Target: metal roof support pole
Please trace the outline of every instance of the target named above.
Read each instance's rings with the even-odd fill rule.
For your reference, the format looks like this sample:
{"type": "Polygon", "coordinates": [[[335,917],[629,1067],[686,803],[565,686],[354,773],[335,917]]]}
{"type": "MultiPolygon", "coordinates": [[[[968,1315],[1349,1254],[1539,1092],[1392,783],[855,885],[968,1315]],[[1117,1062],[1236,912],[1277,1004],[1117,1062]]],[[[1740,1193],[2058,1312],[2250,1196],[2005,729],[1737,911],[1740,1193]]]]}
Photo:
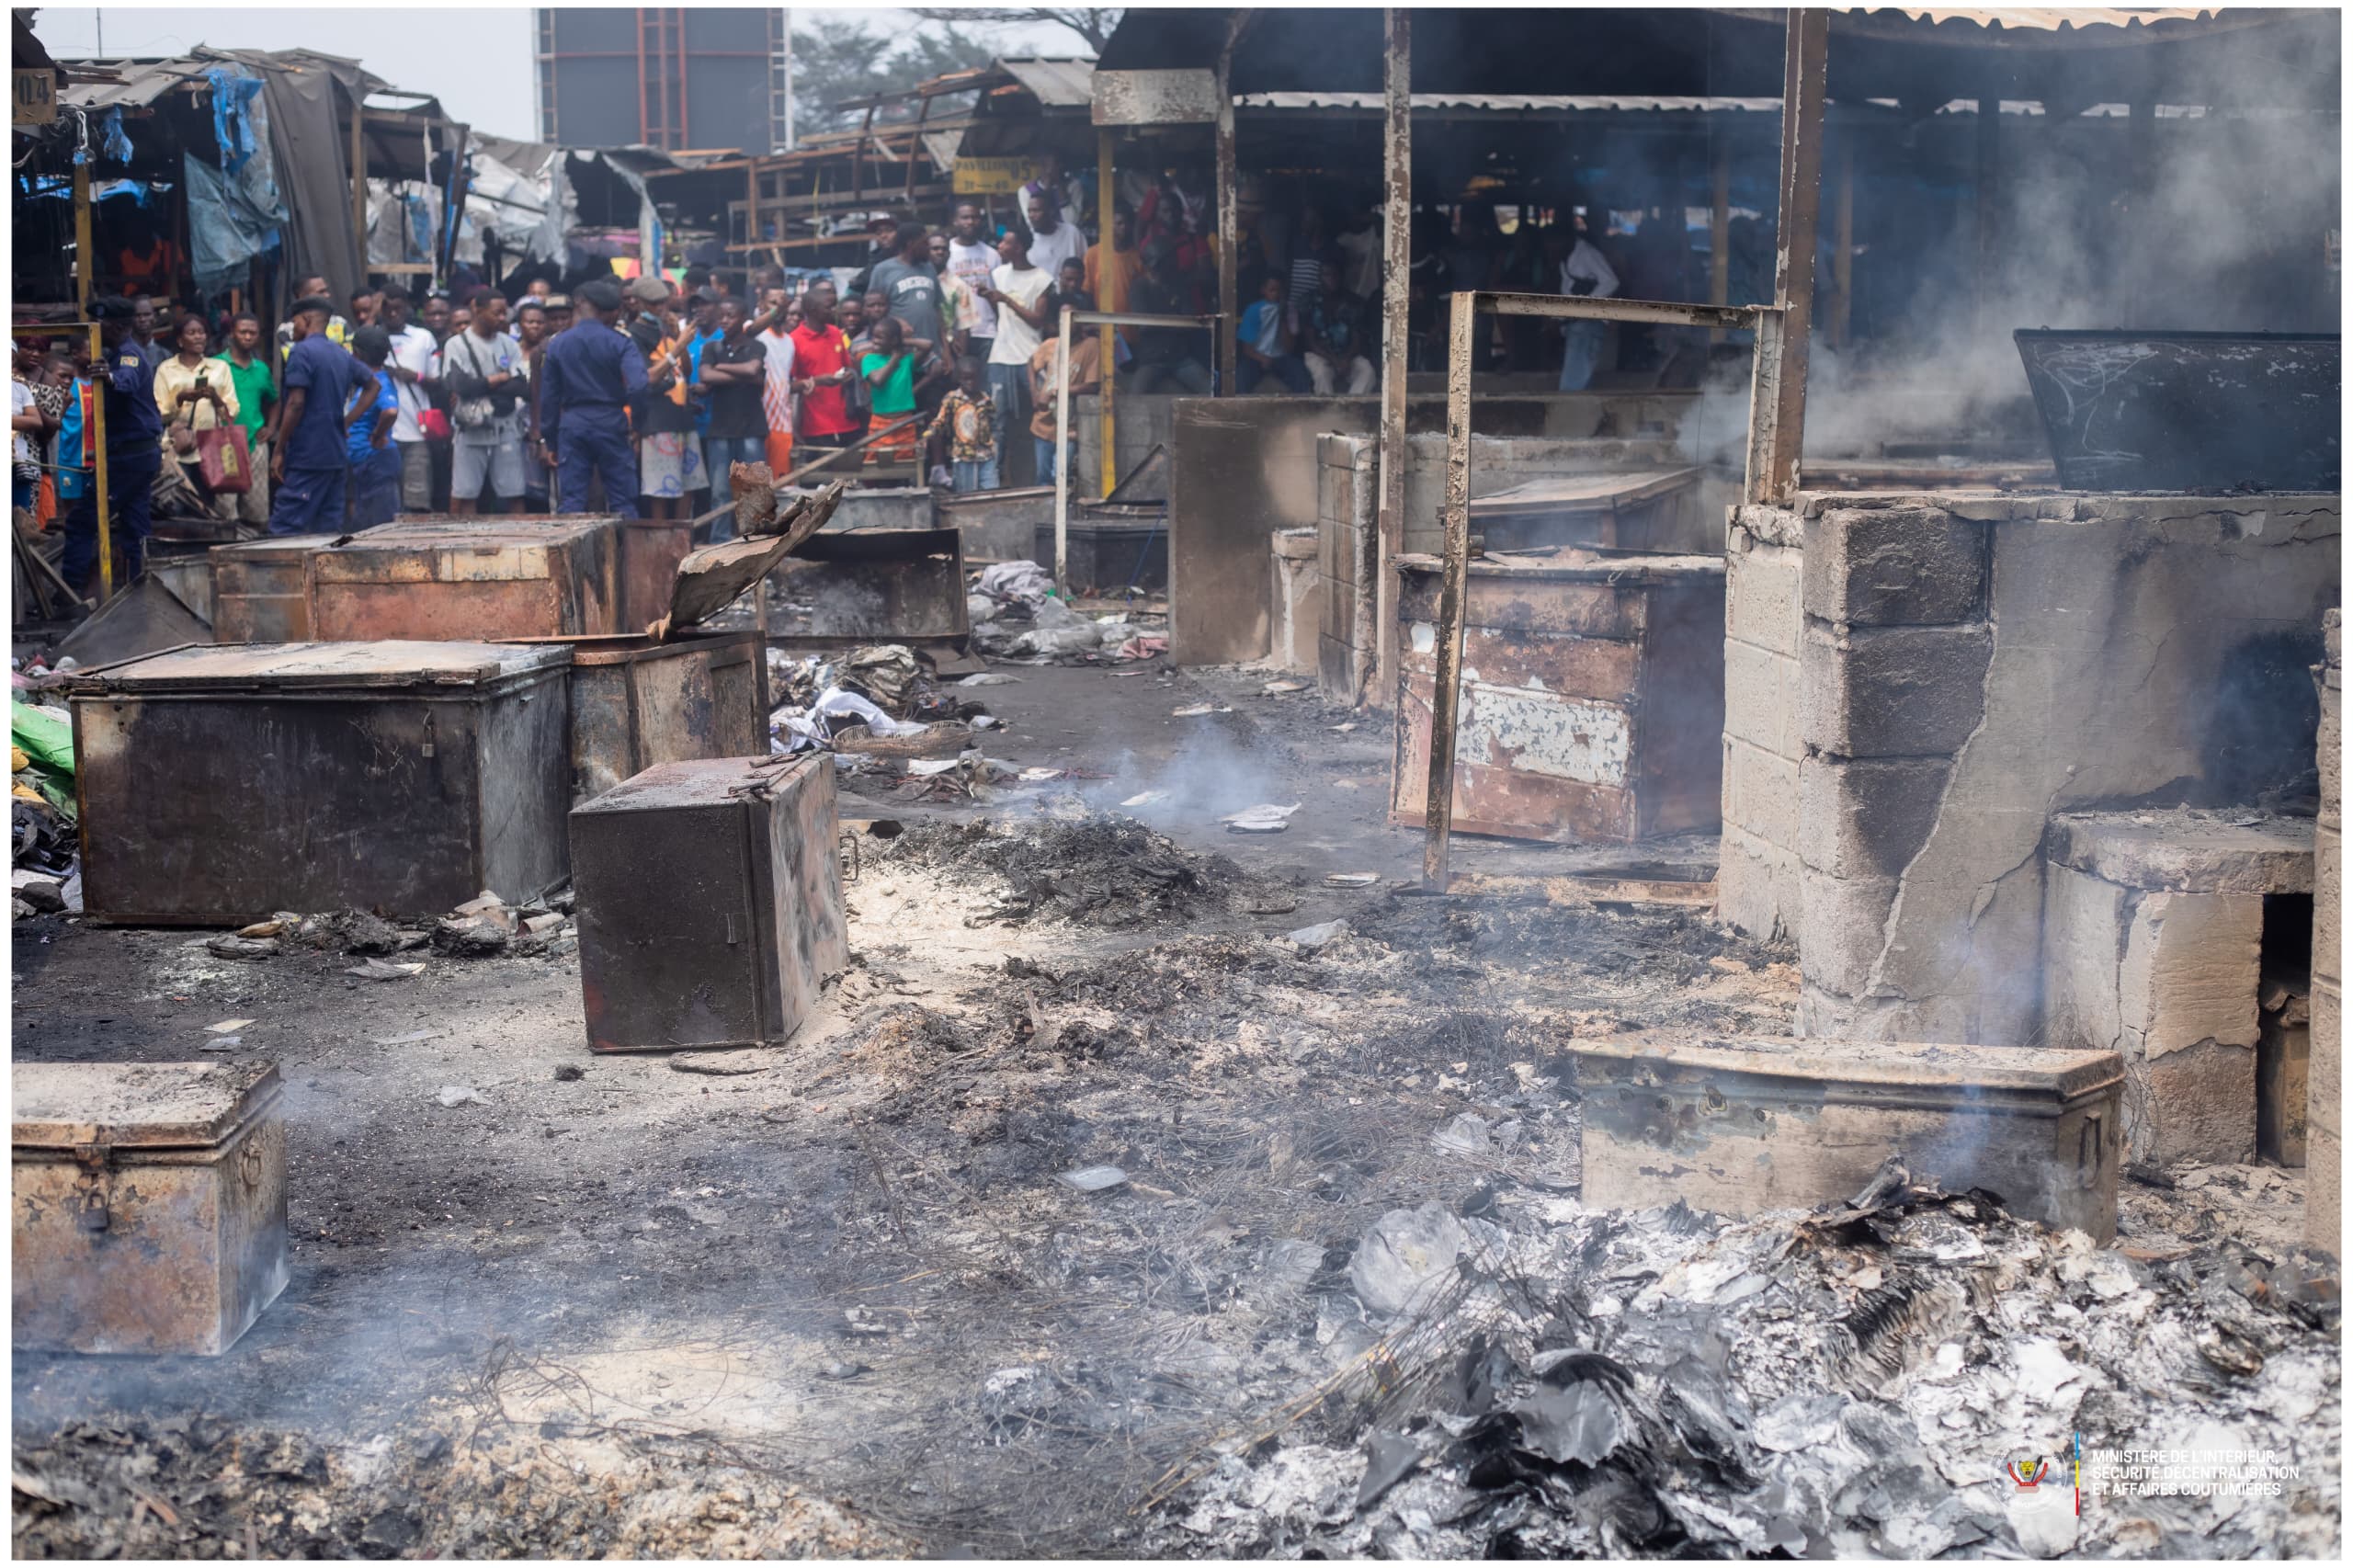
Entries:
{"type": "MultiPolygon", "coordinates": [[[[1117,186],[1114,174],[1115,132],[1107,127],[1097,131],[1097,243],[1105,258],[1097,277],[1097,307],[1124,309],[1128,303],[1124,286],[1116,304],[1099,296],[1119,267],[1113,230],[1117,186]]],[[[1101,499],[1108,500],[1116,485],[1118,470],[1115,441],[1114,400],[1117,363],[1114,328],[1107,324],[1097,328],[1100,374],[1099,401],[1098,477],[1101,499]]]]}
{"type": "Polygon", "coordinates": [[[1828,12],[1816,9],[1792,9],[1788,12],[1776,257],[1776,299],[1783,316],[1779,381],[1764,456],[1762,500],[1786,506],[1797,494],[1803,433],[1807,360],[1816,249],[1828,12]]]}
{"type": "Polygon", "coordinates": [[[1377,705],[1397,688],[1396,606],[1399,584],[1392,564],[1402,550],[1409,451],[1406,426],[1412,211],[1410,77],[1411,12],[1404,8],[1385,9],[1384,119],[1385,172],[1381,400],[1378,445],[1379,494],[1376,526],[1364,559],[1355,564],[1356,701],[1362,702],[1372,688],[1377,705]]]}
{"type": "Polygon", "coordinates": [[[1214,71],[1217,108],[1214,137],[1218,296],[1222,325],[1215,345],[1214,363],[1218,373],[1217,392],[1230,396],[1237,391],[1237,342],[1232,324],[1238,320],[1239,303],[1237,296],[1238,203],[1234,113],[1231,85],[1231,65],[1234,46],[1249,14],[1237,11],[1214,71]]]}
{"type": "MultiPolygon", "coordinates": [[[[74,166],[74,187],[76,287],[81,316],[88,318],[90,301],[94,295],[97,272],[94,249],[89,164],[78,161],[74,166]]],[[[94,349],[93,359],[99,358],[94,349]]]]}
{"type": "Polygon", "coordinates": [[[1469,550],[1472,379],[1479,295],[1469,291],[1451,295],[1448,358],[1447,436],[1441,583],[1438,617],[1426,803],[1425,891],[1442,893],[1448,888],[1450,826],[1469,550]]]}
{"type": "Polygon", "coordinates": [[[920,160],[925,156],[923,132],[933,100],[931,96],[926,95],[920,99],[918,116],[910,142],[904,199],[911,206],[914,201],[917,170],[920,160]]]}
{"type": "Polygon", "coordinates": [[[1998,220],[1996,195],[1999,172],[2000,101],[1997,96],[1990,93],[1976,99],[1974,191],[1979,312],[1988,322],[2002,304],[1996,292],[1998,220]]]}
{"type": "Polygon", "coordinates": [[[1838,180],[1836,216],[1836,250],[1834,256],[1835,297],[1830,338],[1834,348],[1843,350],[1849,343],[1852,321],[1853,287],[1854,149],[1851,137],[1843,137],[1837,164],[1838,180]]]}
{"type": "MultiPolygon", "coordinates": [[[[1729,304],[1729,222],[1731,152],[1729,133],[1719,127],[1711,132],[1711,186],[1710,276],[1709,302],[1720,306],[1729,304]]],[[[1710,342],[1721,342],[1722,331],[1711,331],[1710,342]]]]}

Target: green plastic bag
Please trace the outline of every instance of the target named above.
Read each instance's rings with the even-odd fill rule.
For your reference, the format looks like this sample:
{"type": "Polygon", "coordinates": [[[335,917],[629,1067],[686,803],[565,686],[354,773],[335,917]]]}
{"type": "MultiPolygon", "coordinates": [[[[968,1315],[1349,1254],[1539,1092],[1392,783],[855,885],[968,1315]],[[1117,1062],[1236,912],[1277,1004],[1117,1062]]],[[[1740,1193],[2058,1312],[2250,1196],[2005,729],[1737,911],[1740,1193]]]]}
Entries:
{"type": "Polygon", "coordinates": [[[12,697],[12,743],[25,752],[37,768],[70,778],[75,771],[70,723],[12,697]]]}

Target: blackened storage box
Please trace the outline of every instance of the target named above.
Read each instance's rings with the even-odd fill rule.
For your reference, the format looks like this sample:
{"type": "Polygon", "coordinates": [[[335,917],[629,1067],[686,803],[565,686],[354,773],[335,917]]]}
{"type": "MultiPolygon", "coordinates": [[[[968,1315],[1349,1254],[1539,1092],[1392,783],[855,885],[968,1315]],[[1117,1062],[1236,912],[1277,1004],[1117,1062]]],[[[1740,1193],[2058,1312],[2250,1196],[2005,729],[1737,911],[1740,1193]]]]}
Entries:
{"type": "Polygon", "coordinates": [[[333,535],[302,535],[270,538],[213,547],[206,555],[210,566],[213,636],[222,643],[302,642],[312,638],[305,566],[312,552],[332,544],[333,535]]]}
{"type": "Polygon", "coordinates": [[[571,828],[585,1018],[589,1045],[598,1051],[658,1051],[777,1043],[788,1039],[817,1004],[823,977],[846,964],[847,949],[832,759],[818,757],[701,760],[658,765],[572,812],[571,828]]]}
{"type": "Polygon", "coordinates": [[[273,1064],[221,1062],[196,1063],[47,1063],[17,1065],[12,1072],[12,1330],[17,1348],[122,1354],[218,1354],[231,1347],[287,1284],[286,1138],[278,1108],[279,1081],[273,1064]]]}
{"type": "Polygon", "coordinates": [[[94,915],[126,923],[229,925],[283,910],[312,912],[359,906],[394,916],[440,914],[488,889],[514,901],[534,896],[564,878],[569,776],[566,676],[570,655],[561,647],[388,642],[183,648],[87,672],[71,687],[86,908],[94,915]]]}

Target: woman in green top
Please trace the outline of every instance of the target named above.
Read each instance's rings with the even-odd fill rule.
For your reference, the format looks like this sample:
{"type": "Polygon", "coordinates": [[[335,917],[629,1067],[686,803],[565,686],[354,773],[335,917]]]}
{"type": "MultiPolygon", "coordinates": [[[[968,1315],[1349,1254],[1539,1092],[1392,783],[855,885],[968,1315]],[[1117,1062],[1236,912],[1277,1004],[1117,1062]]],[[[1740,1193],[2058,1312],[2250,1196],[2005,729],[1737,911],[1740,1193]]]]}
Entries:
{"type": "Polygon", "coordinates": [[[232,318],[227,349],[216,361],[226,368],[233,389],[238,410],[234,421],[245,429],[252,458],[251,488],[244,494],[222,499],[234,501],[237,522],[266,524],[269,511],[269,443],[274,434],[278,401],[272,368],[260,350],[264,335],[257,316],[242,312],[232,318]]]}
{"type": "Polygon", "coordinates": [[[915,461],[919,439],[914,416],[916,409],[913,356],[904,346],[903,323],[886,315],[871,324],[871,348],[860,358],[859,370],[871,391],[868,465],[874,466],[915,461]],[[881,433],[894,423],[901,427],[886,435],[881,433]]]}

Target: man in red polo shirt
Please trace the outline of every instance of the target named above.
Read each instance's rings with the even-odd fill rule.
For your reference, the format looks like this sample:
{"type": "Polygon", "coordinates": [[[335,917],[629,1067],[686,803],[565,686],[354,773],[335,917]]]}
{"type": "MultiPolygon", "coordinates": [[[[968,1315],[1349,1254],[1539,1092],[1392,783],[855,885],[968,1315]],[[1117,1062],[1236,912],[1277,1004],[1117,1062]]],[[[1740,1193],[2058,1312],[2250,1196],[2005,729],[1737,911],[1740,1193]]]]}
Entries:
{"type": "Polygon", "coordinates": [[[802,323],[793,330],[795,388],[801,397],[796,445],[836,449],[851,445],[858,434],[858,422],[852,416],[843,388],[858,374],[850,365],[848,339],[834,320],[835,287],[829,280],[813,281],[802,297],[802,323]]]}

